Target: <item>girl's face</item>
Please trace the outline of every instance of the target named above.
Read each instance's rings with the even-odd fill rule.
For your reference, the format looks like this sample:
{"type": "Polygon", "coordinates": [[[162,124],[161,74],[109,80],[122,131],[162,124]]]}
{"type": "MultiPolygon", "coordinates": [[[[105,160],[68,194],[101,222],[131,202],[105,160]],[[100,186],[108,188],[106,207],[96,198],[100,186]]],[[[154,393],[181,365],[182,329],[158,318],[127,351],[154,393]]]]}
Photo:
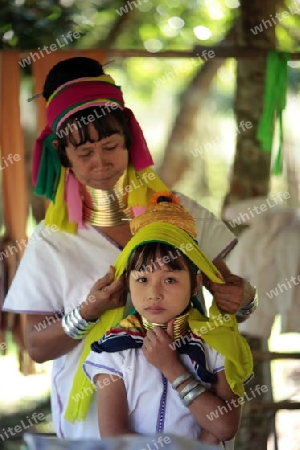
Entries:
{"type": "MultiPolygon", "coordinates": [[[[116,133],[102,139],[98,140],[98,134],[94,127],[90,124],[90,131],[91,140],[96,142],[87,142],[79,146],[75,146],[70,143],[66,148],[66,153],[69,160],[75,177],[84,185],[97,189],[107,190],[113,188],[116,183],[126,170],[128,165],[128,152],[125,145],[125,139],[122,131],[116,133]]],[[[78,133],[75,129],[73,133],[78,133]]]]}
{"type": "MultiPolygon", "coordinates": [[[[131,271],[129,275],[129,288],[133,305],[139,313],[149,321],[160,324],[166,324],[184,311],[190,302],[191,294],[191,286],[190,277],[187,267],[180,270],[173,270],[163,263],[158,268],[147,271],[131,271]]],[[[201,274],[197,275],[197,289],[201,282],[201,274]]]]}

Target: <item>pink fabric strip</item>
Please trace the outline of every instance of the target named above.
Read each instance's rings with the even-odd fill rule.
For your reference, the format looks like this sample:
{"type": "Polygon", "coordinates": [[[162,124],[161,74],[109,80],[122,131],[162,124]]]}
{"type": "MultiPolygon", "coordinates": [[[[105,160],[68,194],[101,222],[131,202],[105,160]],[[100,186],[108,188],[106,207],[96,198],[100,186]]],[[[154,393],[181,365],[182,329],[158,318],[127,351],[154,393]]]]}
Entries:
{"type": "Polygon", "coordinates": [[[132,206],[131,209],[132,212],[134,217],[136,217],[142,214],[146,211],[146,207],[140,206],[132,206]]]}
{"type": "Polygon", "coordinates": [[[68,209],[68,216],[70,222],[75,222],[78,224],[78,228],[84,229],[88,227],[86,227],[82,220],[82,200],[80,194],[80,186],[78,181],[69,169],[66,179],[65,190],[65,199],[68,209]]]}
{"type": "Polygon", "coordinates": [[[154,164],[153,160],[141,128],[132,110],[125,108],[124,111],[125,115],[129,118],[129,128],[132,138],[132,144],[130,148],[130,154],[133,165],[136,171],[143,170],[154,164]]]}

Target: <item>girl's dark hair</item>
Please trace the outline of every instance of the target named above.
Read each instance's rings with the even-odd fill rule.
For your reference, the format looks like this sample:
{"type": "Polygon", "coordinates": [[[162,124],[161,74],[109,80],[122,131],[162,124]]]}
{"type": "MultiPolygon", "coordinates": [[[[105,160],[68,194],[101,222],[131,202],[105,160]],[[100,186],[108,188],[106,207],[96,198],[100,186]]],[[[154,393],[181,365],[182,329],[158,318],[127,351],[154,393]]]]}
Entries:
{"type": "MultiPolygon", "coordinates": [[[[127,277],[131,271],[141,271],[146,272],[152,269],[160,268],[159,260],[160,260],[165,256],[169,257],[169,262],[165,264],[165,265],[172,270],[180,270],[187,269],[190,277],[191,291],[191,296],[193,293],[197,285],[197,280],[196,275],[197,271],[196,267],[179,249],[167,244],[159,242],[149,242],[138,247],[133,251],[128,261],[126,268],[127,277]]],[[[164,262],[160,263],[164,264],[164,262]]]]}
{"type": "MultiPolygon", "coordinates": [[[[58,145],[57,151],[61,164],[66,167],[70,167],[70,163],[66,154],[65,148],[70,143],[76,146],[81,145],[87,142],[93,142],[90,136],[88,115],[92,115],[96,118],[91,122],[98,133],[98,139],[110,136],[116,132],[123,132],[125,139],[125,145],[128,150],[130,148],[131,140],[128,125],[128,121],[122,110],[103,106],[87,108],[72,115],[62,123],[60,127],[57,131],[58,145]],[[77,129],[79,133],[79,141],[75,141],[71,133],[73,129],[77,129]]],[[[102,66],[99,62],[93,59],[85,57],[74,57],[61,61],[53,66],[49,72],[45,81],[43,92],[44,99],[48,100],[52,93],[61,85],[76,78],[87,77],[95,77],[104,74],[102,66]]]]}

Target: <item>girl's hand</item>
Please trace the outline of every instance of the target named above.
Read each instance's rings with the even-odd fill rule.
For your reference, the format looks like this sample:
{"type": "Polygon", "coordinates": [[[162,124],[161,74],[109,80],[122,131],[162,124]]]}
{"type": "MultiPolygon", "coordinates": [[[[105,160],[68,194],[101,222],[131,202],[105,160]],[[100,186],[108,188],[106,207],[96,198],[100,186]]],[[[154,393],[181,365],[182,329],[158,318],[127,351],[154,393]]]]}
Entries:
{"type": "Polygon", "coordinates": [[[179,360],[179,356],[177,352],[175,344],[173,341],[173,320],[168,323],[167,331],[164,331],[161,327],[157,326],[152,329],[147,331],[142,348],[143,353],[147,361],[154,366],[164,374],[169,371],[177,364],[179,360]]]}

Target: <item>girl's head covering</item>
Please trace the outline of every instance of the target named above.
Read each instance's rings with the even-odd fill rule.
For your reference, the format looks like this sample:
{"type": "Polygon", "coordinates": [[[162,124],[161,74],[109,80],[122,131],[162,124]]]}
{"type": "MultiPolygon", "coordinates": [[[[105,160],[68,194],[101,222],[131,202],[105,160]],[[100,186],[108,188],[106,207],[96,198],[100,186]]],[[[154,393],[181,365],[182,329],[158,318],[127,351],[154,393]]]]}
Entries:
{"type": "MultiPolygon", "coordinates": [[[[151,204],[145,213],[131,220],[130,225],[134,235],[120,254],[115,263],[116,279],[124,272],[129,258],[134,249],[149,242],[162,242],[170,245],[180,250],[212,281],[220,284],[224,284],[216,267],[201,250],[194,239],[196,235],[196,227],[194,219],[184,207],[178,203],[178,198],[167,192],[156,194],[151,204]],[[164,201],[160,203],[162,197],[164,201]]],[[[244,394],[244,383],[251,378],[253,371],[253,362],[250,348],[243,336],[239,332],[235,316],[219,310],[214,299],[209,312],[209,317],[205,317],[197,309],[192,309],[188,319],[190,328],[193,334],[201,337],[209,345],[225,357],[225,375],[232,391],[242,398],[244,394]]],[[[85,394],[94,388],[88,378],[84,376],[82,366],[90,351],[91,344],[96,341],[111,328],[118,324],[123,327],[124,307],[104,312],[98,323],[92,328],[87,336],[74,380],[65,414],[65,418],[72,422],[76,420],[84,420],[90,405],[91,398],[85,394]],[[74,401],[80,396],[83,400],[74,401]],[[77,394],[83,392],[82,396],[77,394]]]]}
{"type": "MultiPolygon", "coordinates": [[[[56,224],[59,229],[74,233],[78,225],[82,225],[81,216],[82,205],[79,193],[79,183],[72,178],[72,172],[61,166],[56,150],[53,146],[53,140],[58,139],[58,133],[62,132],[66,136],[69,130],[61,128],[64,122],[75,113],[91,107],[105,106],[105,112],[118,108],[123,111],[128,120],[128,126],[131,136],[130,154],[133,168],[129,174],[129,185],[138,175],[142,177],[145,171],[151,172],[150,166],[154,164],[140,126],[133,112],[125,106],[121,88],[116,85],[112,77],[108,75],[101,75],[96,77],[79,78],[68,82],[58,87],[49,98],[46,105],[47,111],[47,125],[36,140],[34,150],[32,180],[35,187],[35,193],[52,201],[48,209],[45,221],[46,225],[56,224]],[[75,222],[71,222],[70,218],[78,217],[75,222]]],[[[148,199],[148,190],[155,192],[162,189],[168,189],[156,174],[147,180],[147,189],[142,190],[132,189],[128,194],[128,206],[145,209],[148,199]]],[[[136,211],[132,210],[134,216],[136,211]]]]}
{"type": "Polygon", "coordinates": [[[200,271],[204,273],[213,281],[220,282],[220,276],[218,271],[213,264],[200,249],[195,239],[197,235],[195,220],[185,208],[179,204],[179,198],[167,192],[162,192],[154,195],[147,210],[141,215],[136,217],[130,221],[130,226],[133,236],[119,256],[115,264],[116,274],[116,279],[125,271],[127,263],[134,249],[148,242],[160,242],[168,244],[179,250],[184,254],[197,266],[200,271]]]}

